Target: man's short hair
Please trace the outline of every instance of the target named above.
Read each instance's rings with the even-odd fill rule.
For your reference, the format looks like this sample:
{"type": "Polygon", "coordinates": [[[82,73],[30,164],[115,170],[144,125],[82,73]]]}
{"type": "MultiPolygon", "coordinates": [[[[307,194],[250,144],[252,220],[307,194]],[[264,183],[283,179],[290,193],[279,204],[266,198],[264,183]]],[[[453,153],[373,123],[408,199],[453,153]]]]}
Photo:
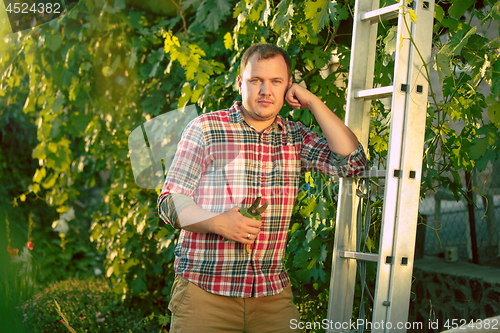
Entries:
{"type": "Polygon", "coordinates": [[[257,60],[263,59],[267,59],[272,58],[276,56],[281,55],[285,61],[287,67],[289,78],[291,75],[291,61],[290,57],[287,52],[283,49],[273,44],[265,43],[256,43],[247,49],[243,55],[240,64],[240,75],[242,75],[245,69],[249,59],[254,53],[258,54],[257,60]]]}

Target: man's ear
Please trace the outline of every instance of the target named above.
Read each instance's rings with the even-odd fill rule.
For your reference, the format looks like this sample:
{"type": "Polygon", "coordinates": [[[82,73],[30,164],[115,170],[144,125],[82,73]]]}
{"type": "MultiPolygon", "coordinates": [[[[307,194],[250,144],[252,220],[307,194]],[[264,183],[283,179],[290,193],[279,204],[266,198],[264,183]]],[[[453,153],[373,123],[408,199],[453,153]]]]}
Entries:
{"type": "Polygon", "coordinates": [[[241,93],[242,78],[241,75],[238,75],[237,78],[238,91],[241,93]]]}
{"type": "Polygon", "coordinates": [[[289,89],[293,83],[292,77],[289,78],[288,89],[289,89]]]}

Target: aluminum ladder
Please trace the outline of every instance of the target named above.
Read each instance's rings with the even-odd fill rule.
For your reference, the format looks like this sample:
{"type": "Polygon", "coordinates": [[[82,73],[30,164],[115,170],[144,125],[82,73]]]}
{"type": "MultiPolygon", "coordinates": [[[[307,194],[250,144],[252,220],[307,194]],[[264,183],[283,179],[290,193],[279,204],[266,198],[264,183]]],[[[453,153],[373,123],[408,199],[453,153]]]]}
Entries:
{"type": "Polygon", "coordinates": [[[328,325],[327,332],[360,332],[364,331],[379,332],[406,332],[410,297],[417,223],[425,128],[429,84],[425,66],[430,63],[434,7],[434,0],[426,1],[418,0],[410,1],[406,0],[379,9],[379,0],[357,0],[355,6],[345,123],[354,132],[365,149],[368,145],[371,103],[373,99],[392,97],[389,141],[386,171],[367,171],[354,178],[340,178],[338,205],[328,310],[328,325]],[[356,252],[356,241],[357,233],[356,218],[359,202],[356,193],[359,178],[385,177],[384,199],[379,249],[378,254],[356,252]],[[373,88],[373,82],[378,22],[398,17],[397,39],[393,82],[391,86],[373,88]],[[374,300],[373,317],[359,328],[358,321],[365,318],[352,319],[357,266],[357,260],[378,262],[374,300]]]}

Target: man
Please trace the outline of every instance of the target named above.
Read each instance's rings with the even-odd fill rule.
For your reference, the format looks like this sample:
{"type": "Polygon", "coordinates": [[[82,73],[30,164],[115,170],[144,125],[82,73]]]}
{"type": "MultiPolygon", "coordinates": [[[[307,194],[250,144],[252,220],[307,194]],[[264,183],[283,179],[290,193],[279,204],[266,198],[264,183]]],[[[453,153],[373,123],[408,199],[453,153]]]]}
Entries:
{"type": "Polygon", "coordinates": [[[160,217],[181,231],[175,253],[176,278],[172,290],[169,308],[172,312],[171,332],[289,332],[291,319],[300,320],[297,308],[293,303],[290,282],[283,265],[289,223],[298,190],[300,172],[315,169],[331,175],[348,176],[363,171],[366,157],[356,137],[332,111],[316,96],[298,84],[292,83],[290,59],[286,51],[273,45],[258,43],[249,48],[242,57],[238,85],[242,100],[228,109],[201,115],[190,123],[185,130],[158,201],[160,217]],[[306,108],[312,112],[326,136],[326,140],[299,123],[284,121],[278,114],[285,100],[295,109],[306,108]],[[243,216],[238,210],[249,207],[258,196],[269,204],[260,221],[243,216]]]}

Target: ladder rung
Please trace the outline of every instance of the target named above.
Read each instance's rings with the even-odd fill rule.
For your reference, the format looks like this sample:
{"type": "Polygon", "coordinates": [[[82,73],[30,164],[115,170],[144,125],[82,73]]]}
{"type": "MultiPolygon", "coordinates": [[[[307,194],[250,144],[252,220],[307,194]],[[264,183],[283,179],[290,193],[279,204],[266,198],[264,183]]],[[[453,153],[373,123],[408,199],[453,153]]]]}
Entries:
{"type": "Polygon", "coordinates": [[[340,251],[339,253],[341,258],[355,259],[360,260],[376,262],[378,262],[378,254],[367,253],[348,251],[340,251]]]}
{"type": "Polygon", "coordinates": [[[366,170],[356,175],[357,178],[385,178],[386,176],[386,170],[366,170]]]}
{"type": "Polygon", "coordinates": [[[392,5],[381,8],[371,11],[365,13],[360,16],[361,21],[382,21],[391,19],[397,17],[401,3],[397,3],[392,5]]]}
{"type": "Polygon", "coordinates": [[[354,92],[354,98],[375,99],[383,98],[392,96],[394,86],[390,85],[392,86],[388,86],[375,88],[363,90],[359,90],[354,92]]]}

